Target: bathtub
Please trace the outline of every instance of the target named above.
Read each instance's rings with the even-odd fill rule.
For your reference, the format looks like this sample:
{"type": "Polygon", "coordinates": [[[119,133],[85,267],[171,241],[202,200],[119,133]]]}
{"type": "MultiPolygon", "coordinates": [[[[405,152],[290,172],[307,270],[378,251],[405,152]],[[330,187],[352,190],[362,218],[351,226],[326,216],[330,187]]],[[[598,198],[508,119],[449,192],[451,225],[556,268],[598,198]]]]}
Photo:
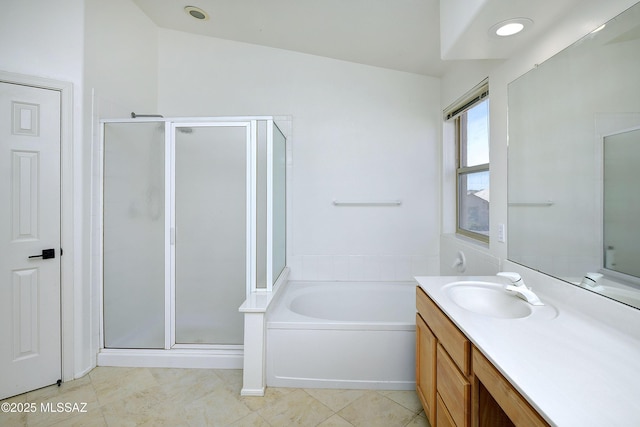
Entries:
{"type": "Polygon", "coordinates": [[[266,364],[267,386],[278,387],[405,390],[415,390],[415,282],[309,282],[293,281],[288,283],[267,313],[266,364]]]}

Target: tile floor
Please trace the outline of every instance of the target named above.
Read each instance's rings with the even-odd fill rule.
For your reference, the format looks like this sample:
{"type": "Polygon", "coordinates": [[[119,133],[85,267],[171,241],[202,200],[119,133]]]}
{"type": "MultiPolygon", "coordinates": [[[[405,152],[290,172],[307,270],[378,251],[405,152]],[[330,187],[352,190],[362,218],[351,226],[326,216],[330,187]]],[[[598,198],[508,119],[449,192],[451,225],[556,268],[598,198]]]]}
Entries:
{"type": "Polygon", "coordinates": [[[266,397],[241,397],[242,370],[131,368],[97,367],[83,378],[65,383],[61,387],[51,386],[1,401],[3,409],[8,405],[14,409],[34,408],[36,412],[16,413],[0,411],[0,427],[35,426],[63,426],[82,427],[105,426],[111,427],[144,426],[198,427],[203,426],[337,426],[393,427],[398,426],[429,426],[416,393],[411,391],[336,390],[312,389],[267,388],[266,397]]]}

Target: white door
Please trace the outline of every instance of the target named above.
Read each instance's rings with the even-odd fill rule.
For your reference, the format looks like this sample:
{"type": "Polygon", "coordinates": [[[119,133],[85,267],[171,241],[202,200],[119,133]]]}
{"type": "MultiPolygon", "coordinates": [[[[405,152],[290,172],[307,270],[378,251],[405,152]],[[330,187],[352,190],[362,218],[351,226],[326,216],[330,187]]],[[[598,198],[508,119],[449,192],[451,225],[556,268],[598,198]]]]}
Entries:
{"type": "Polygon", "coordinates": [[[61,377],[60,250],[60,93],[56,91],[0,82],[0,399],[56,383],[61,377]]]}

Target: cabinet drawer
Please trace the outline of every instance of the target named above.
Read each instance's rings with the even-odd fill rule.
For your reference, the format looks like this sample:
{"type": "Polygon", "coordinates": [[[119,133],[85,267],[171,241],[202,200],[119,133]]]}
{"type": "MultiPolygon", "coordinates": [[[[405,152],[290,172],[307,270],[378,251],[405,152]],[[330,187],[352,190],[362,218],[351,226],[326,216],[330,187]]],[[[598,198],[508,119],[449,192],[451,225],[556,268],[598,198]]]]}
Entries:
{"type": "Polygon", "coordinates": [[[453,361],[444,349],[442,345],[438,345],[437,354],[437,391],[455,423],[456,426],[461,427],[468,426],[470,422],[470,402],[471,384],[463,374],[458,369],[453,361]]]}
{"type": "Polygon", "coordinates": [[[465,336],[448,318],[427,295],[420,287],[417,287],[416,302],[417,308],[420,314],[439,341],[444,347],[460,370],[466,375],[470,375],[470,342],[465,336]]]}
{"type": "Polygon", "coordinates": [[[444,404],[440,395],[437,395],[437,411],[436,415],[437,419],[436,420],[435,427],[456,427],[455,423],[444,404]]]}

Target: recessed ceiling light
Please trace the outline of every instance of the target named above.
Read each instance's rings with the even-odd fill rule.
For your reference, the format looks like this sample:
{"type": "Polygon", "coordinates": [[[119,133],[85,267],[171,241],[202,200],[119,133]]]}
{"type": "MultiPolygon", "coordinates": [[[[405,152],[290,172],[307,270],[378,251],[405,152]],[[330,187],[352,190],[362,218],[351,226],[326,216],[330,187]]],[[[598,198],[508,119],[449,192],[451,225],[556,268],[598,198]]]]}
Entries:
{"type": "Polygon", "coordinates": [[[512,36],[521,32],[527,27],[533,25],[533,20],[526,18],[514,18],[504,21],[500,22],[494,25],[489,29],[489,33],[493,36],[504,37],[512,36]]]}
{"type": "Polygon", "coordinates": [[[194,18],[200,20],[207,20],[209,19],[209,15],[203,10],[197,7],[193,6],[186,6],[184,9],[185,12],[194,18]]]}
{"type": "Polygon", "coordinates": [[[502,26],[496,30],[496,34],[499,36],[510,36],[518,33],[524,29],[524,25],[520,23],[515,22],[513,23],[509,23],[502,26]]]}
{"type": "Polygon", "coordinates": [[[600,31],[606,27],[606,24],[604,24],[600,26],[592,31],[591,33],[595,33],[600,31]]]}

